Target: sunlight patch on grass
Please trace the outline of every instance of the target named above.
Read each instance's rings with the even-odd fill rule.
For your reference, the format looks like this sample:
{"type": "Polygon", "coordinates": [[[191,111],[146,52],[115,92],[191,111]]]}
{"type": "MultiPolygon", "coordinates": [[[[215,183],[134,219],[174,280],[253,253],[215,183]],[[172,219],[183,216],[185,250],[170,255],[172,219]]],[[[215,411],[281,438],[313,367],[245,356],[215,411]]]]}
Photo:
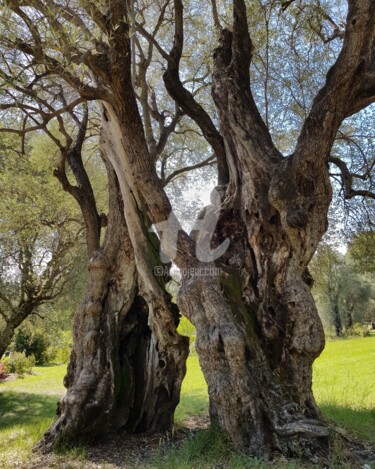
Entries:
{"type": "Polygon", "coordinates": [[[321,356],[316,360],[313,370],[313,388],[316,401],[325,416],[350,430],[362,438],[375,441],[375,336],[364,338],[356,338],[344,340],[337,340],[328,342],[321,356]]]}
{"type": "MultiPolygon", "coordinates": [[[[328,342],[325,350],[314,365],[314,390],[317,401],[324,415],[361,437],[375,442],[375,337],[341,340],[328,342]]],[[[0,467],[11,468],[29,457],[32,446],[39,440],[55,418],[57,401],[65,392],[62,382],[66,369],[65,365],[52,367],[35,367],[35,374],[10,382],[0,384],[0,452],[2,456],[0,460],[0,467]]],[[[182,450],[173,450],[170,455],[164,455],[151,463],[150,467],[167,469],[172,468],[209,468],[223,460],[228,468],[263,468],[265,463],[230,452],[221,436],[208,453],[207,449],[212,437],[201,430],[185,442],[182,450]]],[[[182,386],[181,401],[176,411],[175,420],[179,427],[191,416],[201,416],[208,415],[208,393],[197,355],[194,351],[188,359],[187,374],[182,386]]],[[[84,451],[81,447],[72,457],[84,459],[84,451]]],[[[293,463],[286,463],[276,467],[294,468],[293,463]]]]}
{"type": "Polygon", "coordinates": [[[192,415],[197,416],[208,415],[208,397],[207,386],[200,367],[198,357],[195,352],[190,354],[187,363],[187,372],[184,380],[182,386],[181,398],[180,403],[176,410],[175,417],[175,422],[180,425],[188,417],[192,415]]]}
{"type": "Polygon", "coordinates": [[[34,367],[34,375],[26,375],[13,381],[0,384],[0,450],[1,456],[0,467],[11,468],[23,461],[29,456],[31,448],[42,436],[54,420],[58,401],[65,391],[62,382],[67,366],[55,366],[53,367],[34,367]]]}

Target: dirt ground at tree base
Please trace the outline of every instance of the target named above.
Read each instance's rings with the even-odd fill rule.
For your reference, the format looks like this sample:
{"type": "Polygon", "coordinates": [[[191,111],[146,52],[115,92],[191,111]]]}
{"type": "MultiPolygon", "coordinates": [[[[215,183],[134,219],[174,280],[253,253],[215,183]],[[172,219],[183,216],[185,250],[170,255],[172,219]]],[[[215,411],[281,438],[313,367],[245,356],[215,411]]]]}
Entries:
{"type": "Polygon", "coordinates": [[[8,461],[0,460],[0,469],[11,469],[15,468],[24,469],[117,469],[135,469],[152,468],[151,458],[159,454],[166,454],[169,449],[179,447],[183,441],[198,431],[209,427],[209,418],[192,416],[184,422],[184,426],[169,434],[137,435],[124,434],[120,436],[113,436],[98,444],[85,446],[82,456],[75,456],[74,451],[62,454],[54,453],[44,455],[39,453],[32,453],[26,461],[22,462],[18,460],[8,461]]]}
{"type": "MultiPolygon", "coordinates": [[[[114,436],[99,444],[87,446],[81,451],[66,452],[62,454],[53,453],[45,455],[34,453],[25,461],[5,461],[0,459],[0,469],[7,469],[131,469],[160,469],[160,464],[154,464],[155,456],[166,456],[171,449],[180,447],[187,439],[193,437],[196,432],[209,427],[209,417],[197,417],[193,416],[184,422],[184,426],[169,434],[147,435],[128,435],[114,436]]],[[[345,446],[345,454],[343,454],[343,464],[336,460],[334,464],[323,465],[319,466],[302,463],[292,468],[307,469],[322,467],[341,469],[341,467],[357,469],[375,469],[375,446],[347,438],[346,434],[341,434],[342,442],[345,446]],[[352,459],[352,464],[348,461],[352,459]]],[[[267,469],[288,469],[287,459],[281,458],[267,463],[267,469]]],[[[221,462],[213,464],[209,469],[230,469],[227,465],[221,462]]],[[[193,469],[200,469],[196,464],[193,469]]],[[[242,469],[247,469],[245,465],[242,469]]]]}

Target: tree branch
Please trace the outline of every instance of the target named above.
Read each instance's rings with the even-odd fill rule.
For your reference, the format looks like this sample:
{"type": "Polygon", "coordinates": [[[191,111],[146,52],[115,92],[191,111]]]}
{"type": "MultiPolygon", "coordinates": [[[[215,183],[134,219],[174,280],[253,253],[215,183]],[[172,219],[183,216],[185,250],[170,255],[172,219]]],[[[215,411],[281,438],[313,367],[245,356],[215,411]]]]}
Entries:
{"type": "Polygon", "coordinates": [[[375,199],[375,193],[371,191],[367,190],[356,190],[352,188],[353,182],[353,178],[358,177],[358,176],[350,172],[349,169],[344,161],[336,157],[329,157],[329,162],[332,163],[340,169],[341,175],[342,186],[344,191],[344,195],[345,199],[351,199],[357,196],[367,197],[375,199]]]}
{"type": "Polygon", "coordinates": [[[15,309],[12,303],[9,298],[7,298],[1,291],[0,293],[0,300],[4,302],[12,313],[13,311],[14,313],[15,309]]]}
{"type": "Polygon", "coordinates": [[[175,171],[168,176],[163,180],[163,187],[164,187],[168,184],[174,179],[178,176],[184,173],[197,169],[210,165],[215,163],[216,157],[216,155],[211,155],[210,157],[203,161],[199,163],[179,169],[175,171]]]}
{"type": "Polygon", "coordinates": [[[331,68],[327,75],[326,82],[315,98],[310,112],[304,123],[298,140],[294,157],[294,161],[311,161],[312,164],[316,164],[327,159],[336,134],[344,118],[360,108],[357,97],[361,92],[365,76],[371,64],[371,55],[375,32],[375,3],[356,0],[348,0],[349,9],[347,19],[347,24],[342,49],[335,64],[331,68]]]}
{"type": "Polygon", "coordinates": [[[243,87],[249,89],[250,87],[250,78],[249,71],[252,55],[253,47],[248,28],[246,6],[244,0],[233,0],[233,31],[232,54],[232,59],[235,63],[234,65],[238,73],[244,81],[243,87]]]}
{"type": "Polygon", "coordinates": [[[347,113],[346,117],[348,117],[359,112],[375,102],[375,72],[369,72],[364,75],[361,87],[354,98],[352,104],[347,113]]]}
{"type": "Polygon", "coordinates": [[[213,19],[215,27],[218,30],[216,31],[220,31],[222,28],[219,17],[218,13],[216,0],[211,0],[212,14],[213,19]]]}
{"type": "Polygon", "coordinates": [[[255,103],[250,87],[250,81],[249,68],[252,56],[252,44],[248,29],[246,7],[244,0],[235,0],[233,14],[233,32],[226,29],[222,30],[219,39],[219,45],[214,52],[213,96],[220,113],[220,117],[227,142],[231,149],[232,157],[241,161],[242,167],[252,171],[255,165],[265,174],[269,174],[272,167],[281,162],[281,156],[272,141],[271,135],[263,120],[255,103]],[[247,142],[245,146],[235,139],[247,142]]]}
{"type": "Polygon", "coordinates": [[[223,139],[207,113],[188,90],[183,85],[179,76],[179,67],[182,54],[184,37],[183,28],[183,6],[181,0],[174,0],[175,14],[175,29],[173,46],[167,59],[168,63],[167,69],[163,76],[164,83],[169,94],[189,117],[194,120],[201,130],[205,139],[212,147],[216,155],[218,166],[218,174],[219,184],[226,184],[229,180],[229,172],[226,159],[226,154],[223,139]]]}

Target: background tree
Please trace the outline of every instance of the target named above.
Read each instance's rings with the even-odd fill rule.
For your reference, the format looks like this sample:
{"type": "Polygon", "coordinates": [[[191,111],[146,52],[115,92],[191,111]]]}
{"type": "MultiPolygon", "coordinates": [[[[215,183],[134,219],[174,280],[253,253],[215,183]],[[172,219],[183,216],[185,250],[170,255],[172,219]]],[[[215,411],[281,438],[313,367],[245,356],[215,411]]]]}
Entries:
{"type": "Polygon", "coordinates": [[[310,265],[310,271],[314,278],[314,286],[312,291],[317,303],[318,311],[323,323],[323,327],[330,333],[329,329],[334,329],[335,335],[339,337],[348,329],[356,323],[365,325],[370,322],[373,302],[374,298],[374,279],[363,271],[359,273],[356,269],[349,253],[345,256],[326,245],[319,248],[310,265]]]}
{"type": "Polygon", "coordinates": [[[2,195],[0,203],[1,218],[0,223],[1,238],[0,243],[1,268],[0,275],[1,288],[0,293],[1,328],[0,337],[0,357],[4,353],[10,343],[16,328],[31,314],[38,314],[42,305],[52,302],[63,293],[74,272],[75,256],[79,251],[82,229],[80,217],[68,202],[67,198],[62,198],[56,191],[58,186],[51,176],[51,163],[39,156],[45,141],[36,139],[29,143],[29,156],[14,152],[9,147],[17,148],[16,143],[3,138],[3,147],[1,162],[0,183],[2,195]]]}
{"type": "Polygon", "coordinates": [[[348,252],[349,255],[352,260],[354,267],[358,272],[367,273],[375,273],[375,236],[374,231],[365,231],[357,234],[351,241],[349,245],[348,252]]]}

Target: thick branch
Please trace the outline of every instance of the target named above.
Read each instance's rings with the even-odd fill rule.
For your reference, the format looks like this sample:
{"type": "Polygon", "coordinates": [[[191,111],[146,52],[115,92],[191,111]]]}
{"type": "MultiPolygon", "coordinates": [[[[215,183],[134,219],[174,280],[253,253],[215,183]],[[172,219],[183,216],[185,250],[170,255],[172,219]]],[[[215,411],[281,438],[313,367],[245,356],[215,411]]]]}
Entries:
{"type": "Polygon", "coordinates": [[[356,190],[352,188],[353,183],[353,179],[357,176],[349,171],[349,169],[344,161],[338,158],[330,156],[329,162],[332,163],[340,169],[341,175],[341,179],[345,197],[345,199],[351,199],[357,196],[367,197],[375,199],[375,193],[371,191],[367,190],[356,190]]]}
{"type": "Polygon", "coordinates": [[[205,138],[212,147],[216,155],[218,164],[218,174],[219,184],[223,184],[227,183],[229,179],[229,175],[223,139],[207,113],[188,90],[183,85],[179,76],[179,69],[183,46],[183,6],[181,0],[175,0],[175,30],[173,46],[168,57],[168,66],[166,71],[163,76],[164,82],[168,92],[186,114],[197,123],[205,138]]]}
{"type": "Polygon", "coordinates": [[[252,172],[255,166],[262,169],[265,174],[269,174],[272,167],[281,161],[281,155],[273,144],[271,136],[262,118],[256,105],[250,88],[249,71],[249,66],[251,58],[251,41],[248,31],[246,9],[243,1],[237,0],[235,4],[233,27],[233,33],[226,29],[221,30],[218,47],[214,52],[213,95],[216,104],[219,110],[222,127],[225,131],[225,137],[233,155],[239,153],[234,158],[239,158],[243,167],[252,172]],[[246,146],[243,145],[242,141],[246,141],[246,146]]]}
{"type": "Polygon", "coordinates": [[[375,102],[375,71],[364,74],[362,85],[354,99],[351,106],[347,113],[346,117],[348,117],[359,112],[363,109],[367,107],[375,102]]]}
{"type": "MultiPolygon", "coordinates": [[[[78,121],[79,127],[77,136],[73,145],[61,150],[61,158],[59,168],[54,170],[54,174],[60,182],[64,190],[72,195],[80,206],[85,223],[88,255],[90,259],[94,253],[100,246],[101,218],[97,211],[95,196],[87,173],[82,160],[82,148],[86,136],[88,121],[88,107],[85,103],[82,120],[78,121]],[[69,181],[66,175],[65,165],[65,161],[67,161],[77,182],[77,186],[73,186],[69,181]]],[[[78,119],[72,111],[71,115],[77,121],[78,119]]]]}
{"type": "Polygon", "coordinates": [[[212,14],[213,19],[215,27],[218,30],[216,31],[220,31],[222,28],[219,17],[218,12],[216,0],[211,0],[212,14]]]}
{"type": "Polygon", "coordinates": [[[164,149],[167,143],[169,137],[175,130],[177,125],[180,121],[182,117],[185,114],[179,109],[177,109],[175,114],[172,119],[169,125],[163,127],[159,136],[159,140],[156,147],[156,156],[160,156],[164,149]]]}
{"type": "Polygon", "coordinates": [[[375,33],[375,3],[369,1],[349,0],[349,9],[343,47],[336,62],[328,72],[325,84],[316,97],[313,103],[312,108],[304,124],[298,140],[295,155],[295,161],[309,161],[316,163],[327,159],[336,134],[344,118],[360,108],[357,97],[361,92],[365,76],[371,65],[371,51],[375,33]]]}
{"type": "Polygon", "coordinates": [[[250,79],[249,70],[252,57],[252,51],[253,47],[248,28],[246,6],[244,0],[233,0],[233,39],[232,46],[233,60],[238,73],[240,74],[242,80],[244,80],[244,88],[250,89],[250,79]]]}

